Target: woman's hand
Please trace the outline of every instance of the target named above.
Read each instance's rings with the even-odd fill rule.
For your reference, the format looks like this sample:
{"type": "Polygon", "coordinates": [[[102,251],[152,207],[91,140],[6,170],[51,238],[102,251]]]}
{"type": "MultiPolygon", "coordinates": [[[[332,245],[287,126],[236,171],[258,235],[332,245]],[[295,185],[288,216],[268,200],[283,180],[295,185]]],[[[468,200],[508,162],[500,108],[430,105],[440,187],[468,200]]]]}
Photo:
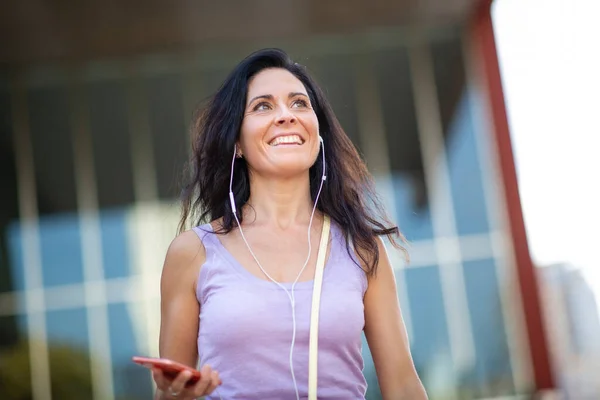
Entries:
{"type": "Polygon", "coordinates": [[[154,368],[152,371],[153,378],[158,388],[162,393],[161,399],[166,399],[189,400],[208,395],[212,393],[221,382],[217,371],[213,371],[210,366],[204,365],[200,371],[201,377],[199,381],[192,386],[185,387],[192,374],[188,371],[183,371],[178,374],[176,378],[172,380],[166,377],[160,369],[154,368]]]}

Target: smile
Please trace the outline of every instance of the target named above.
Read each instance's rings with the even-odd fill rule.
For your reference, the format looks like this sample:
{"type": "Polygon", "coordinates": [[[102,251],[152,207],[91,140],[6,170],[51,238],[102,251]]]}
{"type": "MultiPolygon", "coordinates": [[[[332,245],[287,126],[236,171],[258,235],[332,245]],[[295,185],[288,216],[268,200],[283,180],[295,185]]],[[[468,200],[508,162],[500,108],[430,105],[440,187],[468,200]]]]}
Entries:
{"type": "Polygon", "coordinates": [[[294,134],[293,135],[279,136],[275,138],[271,141],[270,140],[269,145],[275,147],[275,146],[284,145],[302,145],[304,142],[302,138],[298,135],[294,134]]]}

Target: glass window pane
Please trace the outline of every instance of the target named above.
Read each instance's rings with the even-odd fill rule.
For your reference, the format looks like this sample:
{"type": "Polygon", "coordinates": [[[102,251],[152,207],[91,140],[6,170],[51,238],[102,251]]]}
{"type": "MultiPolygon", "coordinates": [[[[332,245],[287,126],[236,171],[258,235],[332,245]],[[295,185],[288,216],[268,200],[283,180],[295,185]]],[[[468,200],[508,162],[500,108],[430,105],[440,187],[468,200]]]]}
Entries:
{"type": "Polygon", "coordinates": [[[8,225],[18,218],[17,177],[15,156],[13,150],[13,131],[10,100],[7,80],[0,77],[0,193],[3,193],[0,197],[0,293],[12,290],[12,271],[14,267],[11,267],[9,255],[9,236],[8,225]]]}
{"type": "Polygon", "coordinates": [[[0,352],[9,347],[16,346],[19,340],[19,328],[17,324],[17,320],[16,316],[12,315],[2,315],[0,318],[0,352]]]}
{"type": "Polygon", "coordinates": [[[356,88],[355,81],[355,75],[353,65],[357,56],[354,54],[331,54],[312,58],[307,61],[309,72],[313,73],[318,82],[330,103],[343,129],[350,138],[356,147],[360,150],[361,146],[361,140],[358,130],[356,88]]]}
{"type": "Polygon", "coordinates": [[[90,115],[89,126],[92,138],[99,208],[122,206],[134,203],[134,192],[131,149],[131,142],[125,89],[123,81],[97,81],[87,85],[90,115]]]}
{"type": "Polygon", "coordinates": [[[108,279],[130,276],[131,272],[129,266],[130,261],[128,244],[129,244],[127,220],[127,210],[115,210],[104,210],[100,211],[100,223],[102,246],[102,250],[105,278],[108,279]]]}
{"type": "Polygon", "coordinates": [[[153,77],[146,80],[146,87],[148,95],[148,105],[156,171],[158,182],[159,197],[163,199],[178,198],[183,166],[187,158],[189,143],[186,139],[186,123],[183,111],[183,96],[181,84],[181,77],[173,74],[153,77]]]}
{"type": "Polygon", "coordinates": [[[492,258],[482,260],[464,262],[465,282],[471,322],[473,327],[476,356],[475,365],[467,375],[465,385],[472,388],[478,397],[493,397],[510,394],[513,390],[511,366],[498,283],[495,262],[492,258]]]}
{"type": "MultiPolygon", "coordinates": [[[[437,266],[410,268],[405,270],[405,278],[408,291],[408,298],[411,311],[413,338],[413,356],[416,367],[424,381],[435,379],[436,374],[444,374],[448,377],[452,376],[452,362],[450,350],[447,324],[442,291],[440,272],[437,266]]],[[[455,384],[448,378],[450,384],[455,384]]]]}
{"type": "Polygon", "coordinates": [[[76,200],[71,122],[68,97],[65,87],[37,87],[29,90],[28,102],[29,112],[29,121],[34,159],[38,207],[40,214],[56,213],[72,211],[76,209],[76,200]]]}
{"type": "Polygon", "coordinates": [[[401,229],[409,241],[413,241],[429,239],[433,236],[428,196],[425,181],[423,162],[421,154],[418,128],[417,124],[407,49],[401,47],[389,50],[374,52],[375,67],[374,72],[377,78],[386,135],[396,206],[396,218],[401,229]]]}
{"type": "MultiPolygon", "coordinates": [[[[39,234],[40,251],[43,285],[50,286],[79,283],[83,282],[83,270],[79,218],[74,213],[66,215],[49,215],[40,218],[38,230],[39,234]]],[[[25,285],[23,241],[29,239],[24,236],[22,225],[15,223],[8,228],[9,257],[12,268],[12,285],[15,290],[25,290],[25,285]]]]}
{"type": "Polygon", "coordinates": [[[115,394],[117,398],[145,400],[152,397],[152,385],[150,372],[146,369],[139,366],[130,360],[133,355],[149,356],[143,353],[144,346],[137,342],[140,332],[143,332],[145,337],[145,329],[144,322],[140,319],[133,318],[132,308],[136,305],[129,305],[118,303],[109,305],[108,311],[109,315],[111,350],[111,354],[113,366],[113,377],[115,388],[115,394]]]}
{"type": "Polygon", "coordinates": [[[473,110],[471,106],[471,96],[466,83],[464,62],[462,54],[462,45],[459,38],[454,38],[437,43],[432,46],[435,80],[438,91],[438,97],[448,162],[448,166],[457,230],[459,235],[482,233],[489,231],[481,170],[473,122],[473,110]]]}
{"type": "Polygon", "coordinates": [[[20,224],[16,221],[7,226],[6,230],[7,240],[7,252],[8,264],[10,267],[10,272],[11,280],[9,286],[14,290],[24,290],[25,286],[25,282],[24,265],[22,244],[23,240],[21,228],[20,224]]]}
{"type": "Polygon", "coordinates": [[[64,215],[46,216],[40,219],[39,228],[43,278],[44,286],[55,286],[59,285],[79,283],[83,282],[83,267],[79,219],[77,215],[76,214],[64,215]]]}
{"type": "Polygon", "coordinates": [[[84,308],[66,310],[48,311],[46,316],[49,362],[53,398],[62,399],[92,398],[92,388],[89,353],[87,321],[87,313],[84,308]]]}

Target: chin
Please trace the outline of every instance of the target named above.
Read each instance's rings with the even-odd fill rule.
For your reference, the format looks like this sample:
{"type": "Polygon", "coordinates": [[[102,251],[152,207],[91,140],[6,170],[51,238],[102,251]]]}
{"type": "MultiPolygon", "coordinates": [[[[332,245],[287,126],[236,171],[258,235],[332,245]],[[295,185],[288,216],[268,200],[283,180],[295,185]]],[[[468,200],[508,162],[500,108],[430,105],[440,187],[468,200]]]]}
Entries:
{"type": "Polygon", "coordinates": [[[312,164],[308,163],[304,160],[303,162],[292,162],[278,163],[274,165],[273,174],[278,177],[292,178],[301,176],[308,173],[310,168],[312,164]]]}

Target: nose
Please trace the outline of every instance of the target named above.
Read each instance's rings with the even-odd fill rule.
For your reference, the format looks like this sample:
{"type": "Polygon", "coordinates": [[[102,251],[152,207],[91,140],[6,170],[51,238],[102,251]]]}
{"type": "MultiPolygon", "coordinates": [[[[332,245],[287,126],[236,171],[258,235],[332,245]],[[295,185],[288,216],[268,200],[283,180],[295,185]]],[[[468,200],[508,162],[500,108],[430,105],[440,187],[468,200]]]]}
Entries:
{"type": "Polygon", "coordinates": [[[295,116],[288,107],[283,106],[279,108],[280,111],[276,117],[276,124],[278,125],[282,125],[288,123],[294,123],[296,122],[296,118],[295,116]]]}

